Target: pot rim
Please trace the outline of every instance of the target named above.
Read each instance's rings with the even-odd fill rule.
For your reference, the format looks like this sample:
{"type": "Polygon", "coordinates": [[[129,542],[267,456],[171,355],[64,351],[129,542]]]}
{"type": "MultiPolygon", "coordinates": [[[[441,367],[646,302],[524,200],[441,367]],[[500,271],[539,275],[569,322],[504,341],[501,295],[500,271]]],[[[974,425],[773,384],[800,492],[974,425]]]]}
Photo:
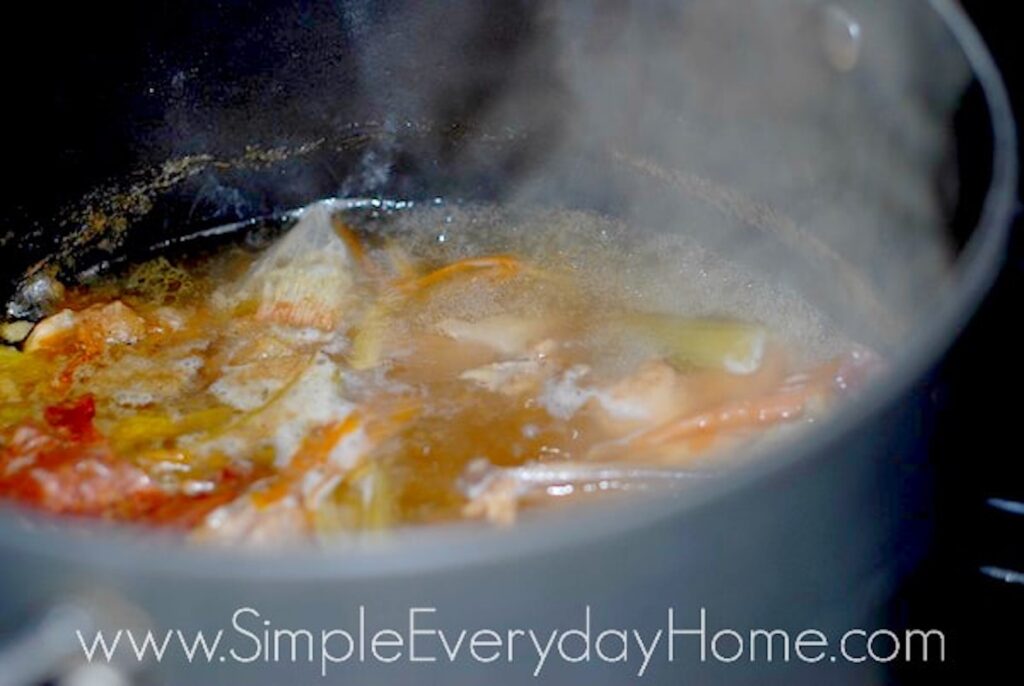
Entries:
{"type": "Polygon", "coordinates": [[[357,537],[342,546],[289,548],[259,551],[188,544],[162,533],[122,526],[73,522],[8,506],[0,506],[0,549],[85,564],[100,570],[126,569],[153,575],[182,575],[200,578],[236,578],[292,581],[353,579],[416,574],[472,565],[492,564],[527,555],[547,554],[621,535],[703,507],[749,497],[751,491],[813,459],[827,459],[830,451],[849,439],[873,417],[886,411],[940,360],[972,316],[997,276],[1004,254],[1016,201],[1017,170],[1015,125],[1004,84],[990,53],[963,9],[951,0],[929,0],[930,9],[937,13],[958,44],[983,91],[993,134],[992,175],[979,221],[956,263],[959,283],[954,292],[894,357],[889,375],[872,384],[827,421],[720,480],[710,480],[685,498],[649,497],[612,505],[570,508],[554,515],[529,517],[509,529],[498,530],[482,523],[457,523],[407,528],[382,537],[357,537]]]}

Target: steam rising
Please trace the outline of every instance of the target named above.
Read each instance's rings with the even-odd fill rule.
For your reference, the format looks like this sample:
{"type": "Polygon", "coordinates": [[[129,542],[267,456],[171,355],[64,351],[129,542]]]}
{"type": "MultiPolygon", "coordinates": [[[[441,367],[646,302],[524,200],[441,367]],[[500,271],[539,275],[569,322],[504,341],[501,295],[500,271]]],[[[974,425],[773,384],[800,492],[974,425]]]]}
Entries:
{"type": "MultiPolygon", "coordinates": [[[[924,14],[920,3],[692,0],[678,3],[565,3],[553,16],[561,52],[561,73],[576,102],[569,148],[606,149],[628,182],[615,181],[618,210],[636,227],[691,233],[710,247],[765,274],[815,294],[821,305],[849,325],[868,323],[896,337],[929,305],[950,263],[936,183],[950,146],[952,111],[970,76],[963,60],[938,22],[924,14]]],[[[575,166],[571,185],[593,184],[592,192],[601,194],[607,175],[575,166]]],[[[542,188],[553,181],[544,169],[532,182],[542,188]]]]}
{"type": "Polygon", "coordinates": [[[406,176],[427,180],[415,188],[453,199],[464,190],[510,204],[581,208],[612,216],[638,232],[681,233],[764,277],[809,294],[820,307],[879,345],[897,339],[941,299],[953,264],[937,182],[951,159],[951,114],[969,81],[969,67],[948,31],[928,5],[917,0],[565,0],[564,2],[464,3],[392,0],[316,4],[300,11],[283,7],[280,16],[259,17],[260,28],[237,26],[237,41],[211,44],[194,63],[186,61],[169,70],[174,78],[156,90],[167,98],[155,148],[204,162],[195,172],[205,203],[212,187],[241,215],[248,201],[219,171],[249,146],[292,147],[312,156],[337,153],[349,161],[340,169],[329,161],[297,161],[304,171],[279,184],[272,177],[261,191],[306,201],[325,196],[402,197],[406,176]],[[455,180],[435,193],[431,179],[455,180]]]}
{"type": "MultiPolygon", "coordinates": [[[[476,136],[513,129],[545,133],[543,154],[504,187],[504,200],[515,203],[580,203],[614,214],[639,231],[684,232],[716,251],[770,278],[802,289],[846,325],[871,332],[877,344],[900,337],[922,312],[933,306],[953,262],[936,182],[950,156],[952,112],[969,79],[968,66],[939,19],[918,1],[716,0],[621,2],[595,0],[531,4],[520,44],[501,62],[500,88],[484,97],[474,124],[476,136]]],[[[493,80],[495,65],[475,62],[474,47],[496,19],[487,10],[432,13],[419,5],[407,8],[416,27],[446,26],[442,39],[420,46],[416,64],[452,64],[451,54],[460,54],[464,73],[448,70],[437,89],[420,94],[438,120],[450,113],[455,84],[493,80]]],[[[383,100],[409,97],[392,82],[380,82],[370,92],[383,100]]],[[[374,149],[365,160],[386,171],[391,161],[374,149]]],[[[362,64],[366,73],[381,69],[379,52],[362,64]]]]}

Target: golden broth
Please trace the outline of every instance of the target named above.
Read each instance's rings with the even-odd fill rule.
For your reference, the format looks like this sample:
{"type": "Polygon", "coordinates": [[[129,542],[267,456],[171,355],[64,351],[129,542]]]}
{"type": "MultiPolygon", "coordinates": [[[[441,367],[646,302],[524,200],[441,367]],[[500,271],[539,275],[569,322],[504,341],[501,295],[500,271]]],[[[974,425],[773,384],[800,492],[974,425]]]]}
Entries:
{"type": "Polygon", "coordinates": [[[722,462],[731,448],[818,416],[873,363],[870,354],[846,344],[817,313],[792,294],[765,285],[678,238],[635,233],[606,220],[579,212],[509,214],[495,208],[417,209],[380,218],[333,212],[329,204],[307,207],[293,228],[258,249],[236,247],[173,262],[164,256],[85,285],[67,288],[60,302],[18,347],[0,347],[0,495],[53,512],[154,523],[188,529],[197,539],[263,542],[476,516],[507,524],[521,507],[579,494],[569,483],[539,491],[516,481],[516,469],[540,465],[628,465],[667,469],[706,469],[722,462]]]}

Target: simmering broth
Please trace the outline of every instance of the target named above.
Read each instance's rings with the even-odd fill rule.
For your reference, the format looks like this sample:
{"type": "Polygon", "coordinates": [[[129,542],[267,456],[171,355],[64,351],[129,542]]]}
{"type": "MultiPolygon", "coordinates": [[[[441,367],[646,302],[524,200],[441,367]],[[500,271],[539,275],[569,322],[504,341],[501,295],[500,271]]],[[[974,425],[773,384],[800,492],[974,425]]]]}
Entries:
{"type": "Polygon", "coordinates": [[[737,447],[776,436],[821,416],[878,364],[873,354],[848,342],[797,295],[768,285],[677,237],[639,233],[594,215],[571,212],[510,212],[497,207],[417,208],[376,218],[323,202],[300,211],[294,226],[279,235],[182,259],[160,257],[71,288],[40,277],[31,285],[50,299],[50,315],[37,323],[8,323],[3,329],[11,344],[0,348],[0,497],[55,513],[176,527],[197,540],[264,543],[466,518],[509,524],[521,509],[706,471],[728,464],[737,447]]]}

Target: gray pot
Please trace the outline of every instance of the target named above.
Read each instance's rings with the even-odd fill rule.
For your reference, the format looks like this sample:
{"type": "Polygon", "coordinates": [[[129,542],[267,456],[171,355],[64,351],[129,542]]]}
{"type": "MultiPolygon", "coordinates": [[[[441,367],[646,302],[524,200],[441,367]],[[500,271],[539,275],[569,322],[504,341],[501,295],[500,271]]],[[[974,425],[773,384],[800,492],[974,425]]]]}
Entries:
{"type": "MultiPolygon", "coordinates": [[[[846,630],[886,628],[885,603],[929,545],[928,375],[975,309],[1000,267],[1016,183],[1012,121],[1001,82],[976,34],[953,2],[704,1],[632,3],[417,3],[396,1],[313,6],[287,2],[228,4],[185,3],[162,18],[120,16],[118,27],[150,37],[132,59],[116,59],[94,40],[95,61],[39,89],[74,89],[74,74],[102,66],[92,87],[107,97],[75,102],[81,122],[53,133],[42,163],[26,152],[25,202],[5,210],[3,231],[27,211],[36,220],[0,239],[12,266],[10,286],[38,259],[55,260],[68,275],[91,265],[146,253],[151,247],[213,226],[273,213],[325,196],[498,201],[585,208],[616,216],[643,231],[685,231],[760,274],[798,288],[855,336],[888,352],[885,376],[828,421],[727,477],[678,494],[532,517],[508,531],[473,525],[437,527],[345,542],[330,550],[291,549],[262,553],[191,548],[151,533],[48,520],[7,506],[0,514],[0,628],[11,632],[0,657],[0,683],[27,683],[56,673],[84,675],[76,631],[141,627],[225,633],[216,657],[189,659],[172,644],[163,660],[114,659],[116,673],[156,683],[529,683],[539,660],[528,636],[520,635],[508,660],[508,630],[583,630],[590,609],[590,660],[575,662],[583,643],[572,637],[538,669],[541,683],[631,683],[645,660],[631,639],[627,661],[608,663],[597,653],[596,638],[608,628],[663,635],[643,675],[650,683],[862,683],[885,679],[886,665],[843,660],[835,645],[846,630]],[[376,658],[369,643],[321,676],[320,631],[340,628],[358,641],[361,608],[368,637],[384,627],[408,633],[412,608],[419,626],[455,639],[462,630],[494,629],[503,641],[495,662],[479,661],[464,646],[450,662],[436,634],[422,634],[416,652],[436,662],[412,662],[407,643],[394,664],[376,658]],[[671,663],[666,646],[670,607],[676,628],[696,629],[705,610],[707,651],[718,631],[819,630],[833,641],[821,661],[750,659],[751,644],[733,664],[700,652],[700,636],[678,635],[671,663]],[[316,644],[312,662],[285,642],[277,659],[255,649],[266,619],[271,629],[309,630],[316,644]],[[86,208],[112,212],[127,229],[112,241],[82,233],[86,208]],[[29,187],[40,164],[55,164],[63,182],[58,189],[29,187]],[[141,193],[141,205],[116,205],[126,191],[141,193]],[[281,154],[247,156],[245,145],[281,154]]],[[[327,646],[336,657],[347,652],[348,639],[333,633],[327,646]]],[[[72,106],[56,96],[48,115],[59,120],[72,106]]],[[[726,635],[714,646],[728,659],[737,645],[726,635]]],[[[606,656],[621,649],[612,636],[600,642],[606,656]]],[[[104,16],[89,27],[111,32],[104,16]]]]}

